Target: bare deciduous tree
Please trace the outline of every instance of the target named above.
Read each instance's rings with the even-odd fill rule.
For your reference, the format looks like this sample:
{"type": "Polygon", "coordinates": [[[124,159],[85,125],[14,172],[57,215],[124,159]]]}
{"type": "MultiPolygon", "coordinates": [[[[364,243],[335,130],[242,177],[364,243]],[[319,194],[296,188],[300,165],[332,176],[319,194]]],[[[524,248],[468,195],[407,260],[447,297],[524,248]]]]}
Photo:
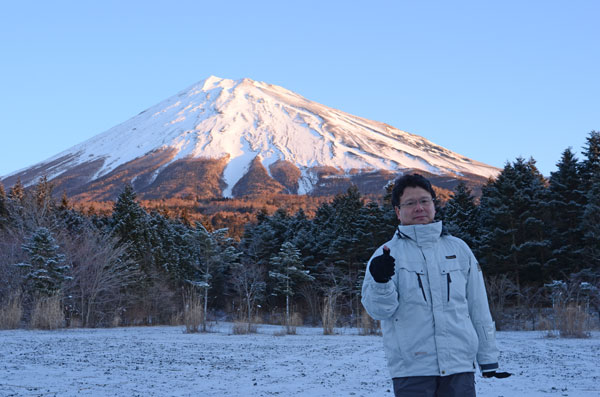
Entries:
{"type": "Polygon", "coordinates": [[[486,278],[486,286],[491,314],[496,324],[497,329],[501,330],[504,324],[504,314],[507,302],[508,299],[513,296],[518,296],[518,286],[509,278],[503,274],[499,275],[490,276],[486,278]]]}
{"type": "Polygon", "coordinates": [[[341,272],[335,266],[331,265],[326,267],[322,275],[325,283],[321,288],[324,296],[321,308],[320,306],[323,331],[325,335],[333,334],[334,328],[336,324],[339,313],[338,305],[338,298],[352,290],[352,277],[341,272]]]}
{"type": "Polygon", "coordinates": [[[540,305],[544,298],[544,289],[539,287],[533,286],[522,287],[518,294],[522,297],[522,301],[521,309],[524,310],[527,316],[532,322],[532,330],[536,330],[536,322],[537,316],[540,311],[540,305]]]}
{"type": "Polygon", "coordinates": [[[65,239],[64,248],[72,269],[72,278],[65,286],[65,295],[70,298],[74,306],[73,310],[81,316],[82,325],[88,327],[111,321],[106,316],[110,314],[114,315],[122,298],[121,291],[136,281],[139,275],[136,271],[131,269],[130,263],[125,258],[126,246],[117,246],[115,237],[91,229],[87,229],[74,240],[65,239]]]}
{"type": "Polygon", "coordinates": [[[232,274],[230,280],[231,285],[238,294],[241,304],[244,308],[244,312],[241,319],[247,321],[248,326],[248,330],[250,330],[254,313],[256,308],[256,302],[263,298],[266,287],[265,276],[265,269],[254,263],[248,264],[237,264],[232,269],[232,274]]]}
{"type": "Polygon", "coordinates": [[[15,264],[25,261],[25,255],[21,248],[21,246],[24,240],[19,236],[6,231],[0,234],[0,281],[0,300],[6,299],[14,293],[21,290],[24,279],[24,273],[22,268],[15,266],[15,264]]]}

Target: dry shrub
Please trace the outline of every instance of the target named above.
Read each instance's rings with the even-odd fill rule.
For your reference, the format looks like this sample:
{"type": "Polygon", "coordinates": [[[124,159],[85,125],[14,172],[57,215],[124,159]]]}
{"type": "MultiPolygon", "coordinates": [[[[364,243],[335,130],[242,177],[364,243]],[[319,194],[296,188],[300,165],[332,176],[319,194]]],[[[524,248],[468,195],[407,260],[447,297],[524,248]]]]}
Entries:
{"type": "Polygon", "coordinates": [[[15,329],[19,327],[23,313],[21,295],[17,293],[13,293],[3,304],[0,308],[0,329],[15,329]]]}
{"type": "Polygon", "coordinates": [[[248,332],[248,327],[249,323],[237,321],[235,321],[232,327],[232,333],[236,335],[240,335],[249,333],[248,332]]]}
{"type": "Polygon", "coordinates": [[[371,318],[369,314],[363,309],[361,313],[360,320],[360,326],[359,335],[381,335],[380,322],[371,318]]]}
{"type": "Polygon", "coordinates": [[[184,314],[182,311],[178,311],[178,312],[173,314],[170,319],[169,321],[169,325],[174,326],[179,326],[184,324],[184,314]]]}
{"type": "Polygon", "coordinates": [[[115,314],[112,318],[111,322],[110,323],[110,327],[111,327],[115,328],[120,326],[122,323],[122,319],[120,315],[119,314],[115,314]]]}
{"type": "Polygon", "coordinates": [[[39,297],[35,299],[30,323],[30,327],[36,329],[55,329],[63,327],[65,322],[65,319],[60,297],[58,294],[50,297],[39,297]]]}
{"type": "Polygon", "coordinates": [[[257,315],[255,315],[252,320],[252,323],[257,324],[262,324],[263,322],[263,320],[261,316],[257,315]]]}
{"type": "Polygon", "coordinates": [[[70,328],[81,328],[83,324],[80,318],[76,317],[72,317],[68,323],[67,327],[68,326],[70,328]]]}
{"type": "Polygon", "coordinates": [[[534,330],[543,331],[551,331],[553,328],[553,324],[552,319],[547,316],[542,314],[538,318],[536,326],[534,330]]]}
{"type": "Polygon", "coordinates": [[[513,298],[517,296],[519,291],[516,283],[507,276],[503,274],[502,275],[492,276],[488,276],[485,278],[485,282],[491,314],[495,322],[496,328],[498,330],[503,330],[505,327],[507,319],[507,315],[506,311],[508,302],[513,298]]]}
{"type": "MultiPolygon", "coordinates": [[[[589,277],[587,268],[580,272],[571,275],[568,281],[558,280],[553,280],[553,282],[545,285],[551,292],[552,304],[553,308],[554,330],[558,330],[560,337],[573,338],[586,338],[591,336],[590,332],[592,327],[590,312],[590,306],[593,301],[599,297],[598,288],[584,280],[589,277]]],[[[553,331],[548,336],[555,336],[553,331]]]]}
{"type": "Polygon", "coordinates": [[[303,324],[303,319],[301,314],[297,312],[295,312],[291,315],[290,320],[290,325],[295,327],[304,325],[303,324]]]}
{"type": "Polygon", "coordinates": [[[201,298],[195,290],[191,289],[184,292],[184,311],[183,315],[184,323],[186,327],[186,333],[195,333],[199,332],[199,327],[202,322],[204,311],[204,309],[201,298]]]}
{"type": "Polygon", "coordinates": [[[238,335],[244,334],[257,333],[258,326],[257,325],[250,322],[235,321],[232,328],[232,333],[238,335]]]}
{"type": "Polygon", "coordinates": [[[324,298],[324,302],[322,308],[321,316],[322,320],[323,334],[326,335],[332,335],[334,332],[334,328],[337,321],[338,315],[336,311],[336,304],[337,296],[333,295],[329,295],[324,298]]]}
{"type": "Polygon", "coordinates": [[[590,336],[590,317],[588,312],[580,306],[574,304],[570,304],[565,306],[559,306],[555,308],[555,314],[560,337],[581,338],[586,338],[590,336]]]}
{"type": "Polygon", "coordinates": [[[289,324],[287,324],[285,328],[285,332],[290,335],[295,335],[296,333],[296,328],[303,325],[303,319],[300,313],[296,312],[294,312],[290,317],[289,324]]]}

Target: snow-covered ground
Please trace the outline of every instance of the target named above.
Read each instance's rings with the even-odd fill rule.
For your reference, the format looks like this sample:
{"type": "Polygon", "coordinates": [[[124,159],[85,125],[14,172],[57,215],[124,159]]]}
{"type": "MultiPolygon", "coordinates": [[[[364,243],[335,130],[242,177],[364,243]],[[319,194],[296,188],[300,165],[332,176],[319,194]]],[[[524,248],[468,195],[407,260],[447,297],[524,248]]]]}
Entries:
{"type": "MultiPolygon", "coordinates": [[[[259,333],[250,335],[231,335],[231,324],[218,324],[211,333],[185,335],[183,327],[146,327],[99,329],[72,329],[53,331],[34,331],[22,330],[0,331],[0,396],[274,396],[393,396],[384,356],[381,337],[356,335],[355,329],[340,329],[338,335],[324,336],[319,328],[298,327],[297,335],[275,336],[281,327],[264,325],[259,327],[259,333]]],[[[483,379],[478,373],[476,381],[478,396],[600,396],[600,333],[584,340],[546,338],[542,332],[498,332],[498,341],[501,352],[501,368],[515,374],[509,379],[483,379]]]]}

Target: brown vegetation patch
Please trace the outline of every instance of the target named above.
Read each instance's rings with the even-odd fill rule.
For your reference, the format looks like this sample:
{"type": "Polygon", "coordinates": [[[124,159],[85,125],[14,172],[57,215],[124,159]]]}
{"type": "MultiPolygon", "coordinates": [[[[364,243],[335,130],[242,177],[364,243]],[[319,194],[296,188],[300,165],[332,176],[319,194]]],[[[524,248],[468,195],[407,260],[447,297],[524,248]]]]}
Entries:
{"type": "Polygon", "coordinates": [[[281,160],[279,160],[269,166],[269,169],[273,178],[282,185],[286,188],[286,193],[297,194],[298,192],[299,183],[298,182],[301,176],[301,172],[292,162],[281,160]]]}
{"type": "Polygon", "coordinates": [[[285,187],[269,176],[268,172],[262,164],[258,155],[251,163],[247,172],[235,185],[232,190],[232,194],[236,197],[262,195],[267,194],[280,193],[284,191],[285,187]]]}
{"type": "Polygon", "coordinates": [[[141,198],[150,199],[155,199],[165,197],[187,198],[204,197],[218,197],[222,196],[222,192],[226,185],[222,178],[224,168],[227,165],[228,157],[224,157],[219,159],[199,158],[187,158],[178,160],[170,164],[163,170],[159,174],[151,185],[139,191],[141,198]]]}
{"type": "Polygon", "coordinates": [[[121,165],[109,173],[87,184],[80,187],[73,198],[78,201],[96,201],[115,200],[126,184],[133,182],[134,188],[138,191],[143,191],[145,183],[149,182],[153,173],[172,159],[175,154],[175,149],[163,149],[152,152],[148,154],[121,165]]]}

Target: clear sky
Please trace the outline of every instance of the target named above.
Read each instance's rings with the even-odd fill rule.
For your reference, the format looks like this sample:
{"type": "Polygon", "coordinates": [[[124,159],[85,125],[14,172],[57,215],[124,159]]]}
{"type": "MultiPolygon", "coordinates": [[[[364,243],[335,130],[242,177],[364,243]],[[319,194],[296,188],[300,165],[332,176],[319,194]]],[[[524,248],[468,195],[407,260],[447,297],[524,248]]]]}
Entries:
{"type": "Polygon", "coordinates": [[[106,130],[210,75],[232,79],[248,78],[282,86],[309,99],[369,119],[380,121],[426,138],[453,151],[499,168],[520,156],[534,158],[543,174],[548,176],[568,146],[579,156],[590,130],[600,130],[600,0],[407,1],[328,1],[324,0],[284,1],[241,0],[185,1],[31,1],[3,1],[0,20],[0,176],[34,164],[106,130]]]}

